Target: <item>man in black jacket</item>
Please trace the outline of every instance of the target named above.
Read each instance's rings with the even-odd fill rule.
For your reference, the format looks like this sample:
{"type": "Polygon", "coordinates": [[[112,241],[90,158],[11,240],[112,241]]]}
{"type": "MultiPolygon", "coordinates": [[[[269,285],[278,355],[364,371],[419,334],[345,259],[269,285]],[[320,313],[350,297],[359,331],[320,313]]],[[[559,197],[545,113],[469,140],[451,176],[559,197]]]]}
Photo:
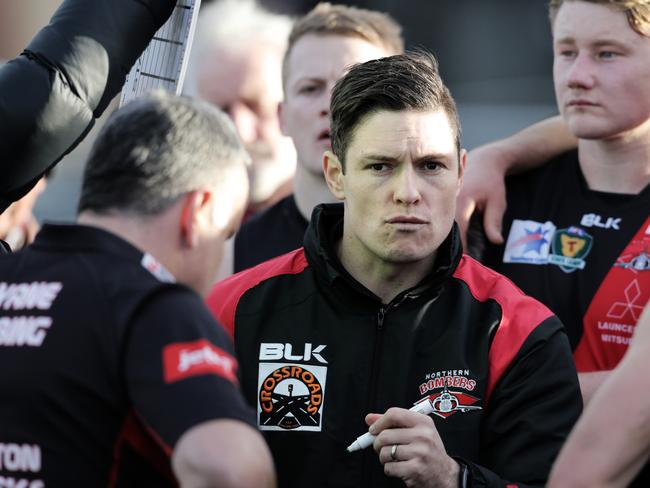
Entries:
{"type": "Polygon", "coordinates": [[[435,59],[425,54],[406,54],[370,61],[352,68],[334,87],[330,109],[332,149],[324,154],[323,170],[331,193],[344,204],[320,205],[315,210],[302,248],[231,277],[215,286],[208,300],[213,312],[234,333],[245,397],[257,407],[257,425],[265,433],[275,459],[281,486],[403,486],[434,487],[543,485],[558,450],[580,412],[581,399],[567,338],[558,319],[544,306],[525,295],[504,278],[463,255],[453,215],[467,157],[460,147],[460,129],[455,103],[438,75],[435,59]],[[372,451],[346,453],[346,447],[369,428],[375,437],[372,451]],[[428,415],[408,410],[415,404],[427,407],[428,415]]]}

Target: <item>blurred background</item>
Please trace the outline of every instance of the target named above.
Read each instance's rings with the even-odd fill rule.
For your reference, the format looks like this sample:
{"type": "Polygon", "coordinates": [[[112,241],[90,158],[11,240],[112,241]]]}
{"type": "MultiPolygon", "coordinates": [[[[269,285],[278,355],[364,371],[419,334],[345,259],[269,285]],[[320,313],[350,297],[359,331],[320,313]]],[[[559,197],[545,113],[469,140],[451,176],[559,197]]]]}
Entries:
{"type": "MultiPolygon", "coordinates": [[[[343,3],[388,12],[403,25],[408,47],[424,46],[434,52],[439,60],[441,73],[458,103],[463,129],[463,145],[469,149],[494,139],[503,137],[541,119],[556,113],[551,73],[552,63],[551,40],[545,0],[351,0],[343,3]]],[[[15,57],[40,28],[47,22],[61,0],[0,0],[0,60],[15,57]]],[[[81,170],[93,138],[92,134],[59,164],[34,212],[39,220],[73,220],[79,190],[81,170]]],[[[258,0],[271,11],[298,15],[309,11],[317,2],[310,0],[258,0]]],[[[94,128],[94,133],[103,124],[101,119],[94,128]]]]}

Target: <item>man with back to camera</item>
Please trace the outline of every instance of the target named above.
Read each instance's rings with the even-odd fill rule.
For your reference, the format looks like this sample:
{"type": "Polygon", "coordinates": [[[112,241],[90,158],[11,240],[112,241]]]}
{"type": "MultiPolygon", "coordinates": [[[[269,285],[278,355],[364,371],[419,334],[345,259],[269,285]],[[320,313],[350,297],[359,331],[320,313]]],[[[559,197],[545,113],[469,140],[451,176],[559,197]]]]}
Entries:
{"type": "Polygon", "coordinates": [[[184,89],[188,95],[197,96],[216,105],[230,115],[246,148],[252,159],[252,164],[249,172],[251,189],[247,214],[258,212],[272,205],[291,192],[291,182],[295,169],[295,152],[291,139],[282,134],[277,117],[277,106],[282,100],[282,85],[281,64],[292,22],[288,16],[267,12],[253,0],[219,0],[201,6],[184,89]]]}
{"type": "Polygon", "coordinates": [[[508,209],[504,217],[505,245],[487,247],[484,263],[511,277],[523,290],[547,304],[563,321],[571,341],[584,399],[588,401],[626,351],[640,313],[650,296],[650,106],[650,64],[650,3],[642,0],[593,1],[589,0],[553,0],[550,5],[554,42],[554,80],[559,109],[570,130],[578,139],[578,149],[553,159],[541,168],[507,180],[508,209]]]}
{"type": "Polygon", "coordinates": [[[273,467],[267,447],[252,425],[253,415],[241,395],[236,377],[237,364],[228,335],[215,323],[198,294],[206,294],[218,264],[224,240],[236,230],[247,200],[247,156],[228,117],[207,103],[160,93],[130,103],[111,116],[95,143],[85,170],[77,225],[45,225],[33,244],[16,254],[0,256],[0,368],[8,373],[0,376],[0,480],[11,486],[162,486],[230,487],[275,486],[273,467]]]}
{"type": "Polygon", "coordinates": [[[246,399],[257,407],[258,426],[265,434],[275,460],[281,486],[304,486],[316,480],[324,486],[502,486],[507,483],[544,484],[552,462],[581,408],[577,378],[563,327],[547,308],[525,295],[505,279],[462,254],[457,228],[452,221],[467,154],[460,149],[460,129],[455,103],[438,75],[435,59],[425,54],[406,54],[370,61],[354,67],[334,86],[330,110],[332,151],[324,154],[323,168],[329,189],[342,204],[323,204],[315,208],[305,239],[305,247],[244,271],[214,286],[208,302],[220,321],[232,330],[241,363],[242,388],[246,399]],[[373,448],[347,454],[346,447],[369,428],[376,436],[373,448]],[[419,401],[428,402],[432,416],[407,410],[419,401]]]}
{"type": "Polygon", "coordinates": [[[292,138],[297,151],[297,164],[292,193],[269,209],[246,222],[235,237],[234,256],[226,256],[219,276],[224,277],[295,249],[301,246],[311,211],[317,204],[333,201],[322,175],[322,152],[330,147],[329,126],[329,112],[330,92],[335,83],[352,64],[403,52],[404,45],[400,26],[389,16],[379,12],[342,5],[320,3],[310,12],[296,21],[290,36],[283,64],[284,99],[280,105],[279,118],[283,133],[292,138]]]}

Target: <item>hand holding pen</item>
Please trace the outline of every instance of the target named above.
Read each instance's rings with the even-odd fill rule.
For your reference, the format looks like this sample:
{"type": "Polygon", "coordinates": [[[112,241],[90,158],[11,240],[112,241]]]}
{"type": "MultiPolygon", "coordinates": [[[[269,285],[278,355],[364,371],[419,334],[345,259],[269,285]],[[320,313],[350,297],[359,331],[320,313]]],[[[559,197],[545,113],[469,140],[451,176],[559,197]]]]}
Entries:
{"type": "Polygon", "coordinates": [[[391,408],[384,414],[368,414],[365,421],[370,425],[369,432],[361,436],[347,448],[350,453],[371,445],[378,454],[380,462],[384,465],[384,472],[389,476],[399,478],[409,486],[425,487],[430,486],[443,487],[447,486],[457,488],[460,468],[457,462],[448,456],[432,419],[427,415],[434,411],[430,396],[417,403],[409,410],[402,408],[391,408]]]}
{"type": "MultiPolygon", "coordinates": [[[[347,452],[352,452],[363,449],[373,444],[375,437],[371,432],[366,432],[366,433],[358,437],[351,445],[347,447],[347,452]]],[[[428,396],[413,405],[409,410],[410,411],[428,415],[434,412],[432,400],[432,396],[428,396]]]]}

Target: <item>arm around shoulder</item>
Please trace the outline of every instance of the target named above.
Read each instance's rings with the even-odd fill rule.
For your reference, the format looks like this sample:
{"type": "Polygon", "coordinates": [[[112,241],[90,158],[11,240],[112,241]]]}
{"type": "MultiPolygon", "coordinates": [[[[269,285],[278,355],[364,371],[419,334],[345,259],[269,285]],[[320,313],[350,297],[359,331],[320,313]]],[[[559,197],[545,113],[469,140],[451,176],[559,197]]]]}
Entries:
{"type": "Polygon", "coordinates": [[[178,441],[173,451],[172,462],[173,470],[182,488],[212,487],[227,488],[272,488],[276,486],[275,473],[270,452],[259,432],[243,422],[230,419],[220,419],[202,423],[188,430],[178,441]]]}
{"type": "Polygon", "coordinates": [[[524,129],[509,137],[473,149],[468,156],[468,165],[458,202],[457,218],[464,239],[471,216],[476,209],[484,214],[483,222],[486,235],[490,241],[496,244],[502,243],[501,224],[506,207],[506,196],[504,180],[506,175],[525,171],[539,166],[556,156],[576,147],[577,141],[569,132],[561,117],[557,116],[542,121],[524,129]]]}

